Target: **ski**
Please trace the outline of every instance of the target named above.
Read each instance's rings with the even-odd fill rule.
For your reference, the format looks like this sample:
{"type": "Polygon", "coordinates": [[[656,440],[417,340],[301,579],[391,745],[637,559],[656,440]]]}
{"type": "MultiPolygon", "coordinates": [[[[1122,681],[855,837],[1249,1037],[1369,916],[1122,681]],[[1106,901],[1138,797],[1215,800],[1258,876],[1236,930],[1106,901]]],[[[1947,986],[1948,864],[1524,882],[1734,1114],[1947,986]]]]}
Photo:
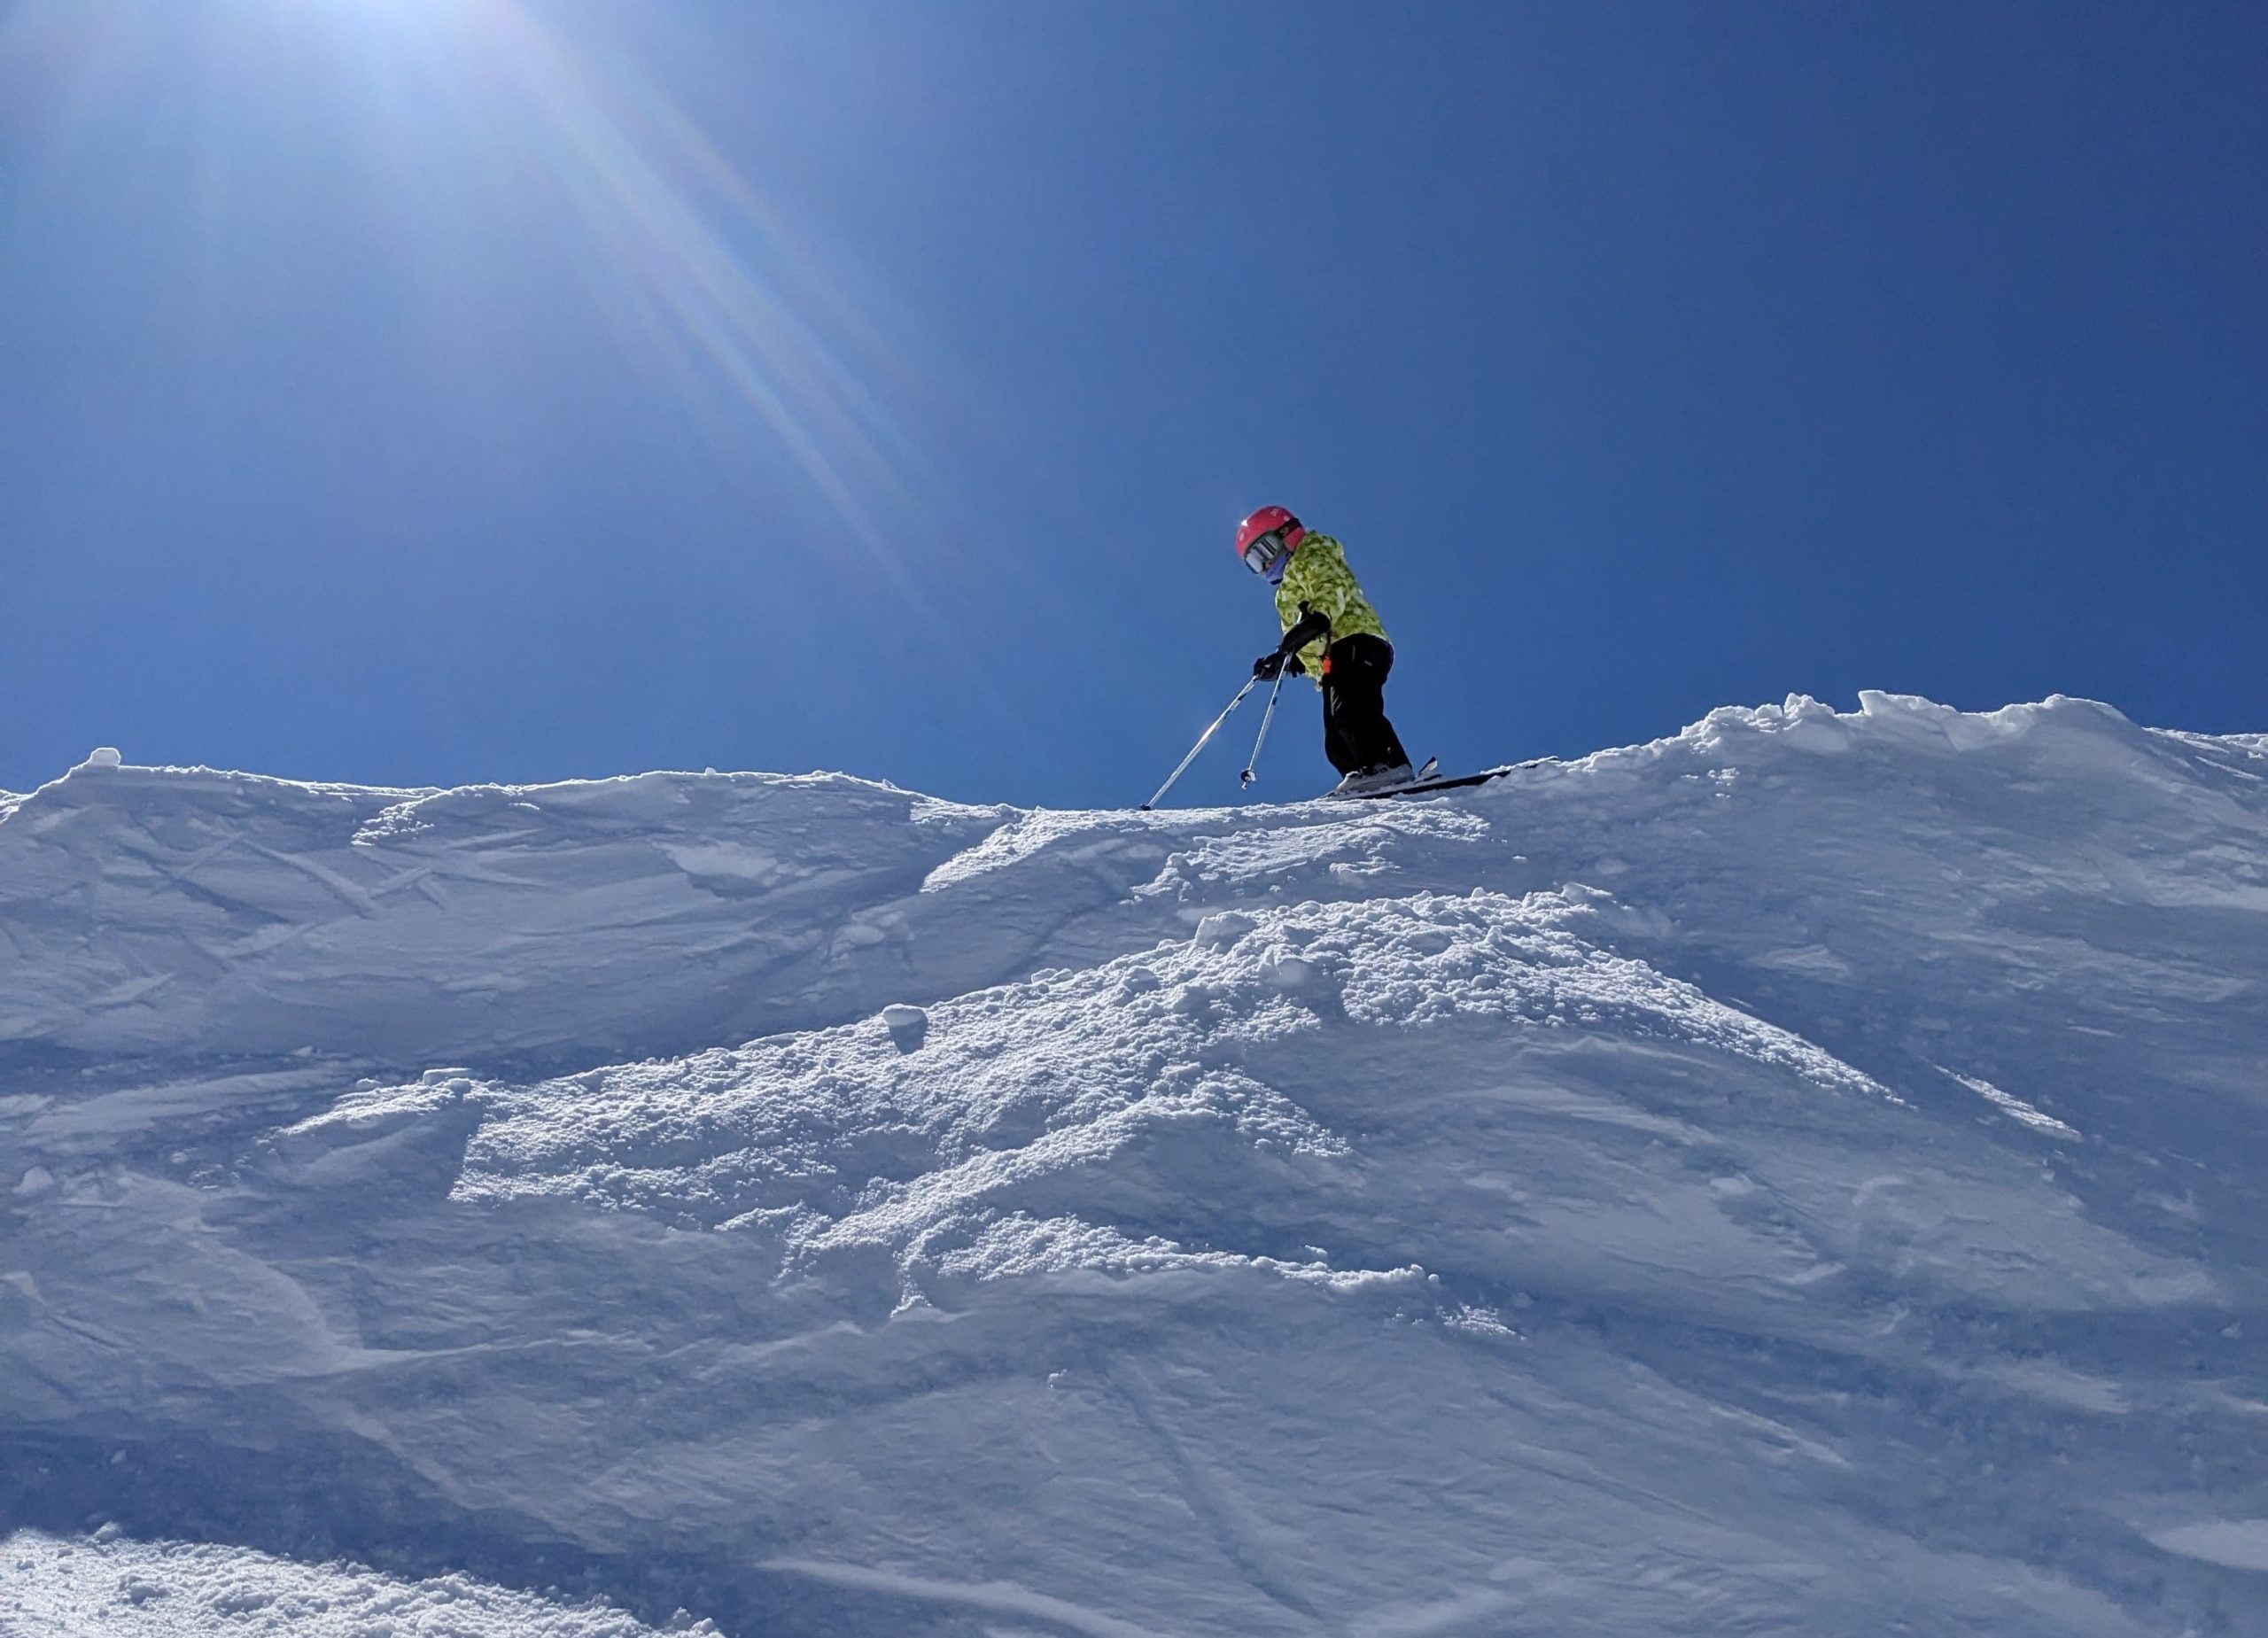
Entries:
{"type": "Polygon", "coordinates": [[[1401,797],[1476,786],[1500,779],[1514,772],[1539,766],[1553,759],[1543,757],[1487,770],[1477,773],[1443,778],[1422,778],[1408,783],[1379,790],[1351,794],[1342,800],[1375,800],[1401,797]]]}

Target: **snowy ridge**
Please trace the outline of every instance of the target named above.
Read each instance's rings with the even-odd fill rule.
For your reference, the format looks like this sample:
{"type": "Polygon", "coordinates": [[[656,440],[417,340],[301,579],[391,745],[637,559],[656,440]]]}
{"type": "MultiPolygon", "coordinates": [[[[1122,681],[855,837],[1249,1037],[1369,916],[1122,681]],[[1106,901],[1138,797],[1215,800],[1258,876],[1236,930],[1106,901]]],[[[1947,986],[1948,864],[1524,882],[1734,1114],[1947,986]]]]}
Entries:
{"type": "Polygon", "coordinates": [[[909,894],[927,868],[998,823],[997,810],[965,810],[841,777],[653,775],[536,788],[411,792],[309,785],[212,771],[83,768],[35,794],[11,820],[5,907],[75,897],[79,916],[46,924],[73,941],[70,949],[19,944],[0,1003],[0,1039],[42,1044],[61,1058],[199,1052],[218,1057],[287,1052],[322,1036],[322,1050],[413,1058],[471,1052],[537,1058],[598,1044],[625,1053],[777,1028],[798,1001],[734,1000],[782,965],[846,963],[883,938],[858,917],[909,894]],[[664,981],[690,960],[711,969],[682,1000],[664,981]],[[96,923],[102,938],[86,945],[72,929],[96,923]],[[536,1005],[499,1004],[532,991],[536,1005]]]}
{"type": "MultiPolygon", "coordinates": [[[[2069,698],[1980,715],[1876,694],[1847,715],[1811,701],[1715,712],[1680,734],[1423,801],[1131,813],[969,808],[839,776],[678,775],[413,793],[90,764],[0,810],[0,1414],[9,1522],[66,1533],[111,1519],[154,1561],[234,1552],[299,1577],[339,1556],[503,1602],[567,1588],[541,1619],[711,1620],[724,1634],[950,1633],[2241,1633],[2268,1626],[2264,1084],[2268,1029],[2268,737],[2166,734],[2069,698]]],[[[0,1620],[68,1598],[94,1631],[151,1632],[111,1557],[25,1534],[20,1585],[0,1565],[0,1620]]]]}

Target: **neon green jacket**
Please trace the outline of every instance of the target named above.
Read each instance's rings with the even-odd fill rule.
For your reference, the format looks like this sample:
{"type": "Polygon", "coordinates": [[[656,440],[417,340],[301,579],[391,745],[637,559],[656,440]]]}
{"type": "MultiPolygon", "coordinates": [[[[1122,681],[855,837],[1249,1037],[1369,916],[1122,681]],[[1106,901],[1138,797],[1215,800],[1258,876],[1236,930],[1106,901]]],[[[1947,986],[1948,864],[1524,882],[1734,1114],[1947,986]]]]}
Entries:
{"type": "Polygon", "coordinates": [[[1328,634],[1306,645],[1298,655],[1308,673],[1321,687],[1324,655],[1328,643],[1361,633],[1388,640],[1381,621],[1348,566],[1341,544],[1332,537],[1310,531],[1305,533],[1290,558],[1274,597],[1283,631],[1288,633],[1308,612],[1322,612],[1332,621],[1328,634]]]}

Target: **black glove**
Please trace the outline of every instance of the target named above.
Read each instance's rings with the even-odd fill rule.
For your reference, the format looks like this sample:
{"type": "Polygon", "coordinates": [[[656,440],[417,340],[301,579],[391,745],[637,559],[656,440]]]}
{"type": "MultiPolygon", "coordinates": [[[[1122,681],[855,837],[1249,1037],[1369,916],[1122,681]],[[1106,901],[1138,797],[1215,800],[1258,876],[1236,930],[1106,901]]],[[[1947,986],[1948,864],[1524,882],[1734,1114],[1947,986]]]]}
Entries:
{"type": "Polygon", "coordinates": [[[1254,664],[1253,675],[1256,679],[1273,680],[1283,672],[1295,677],[1305,674],[1305,666],[1297,655],[1279,648],[1260,656],[1254,664]]]}

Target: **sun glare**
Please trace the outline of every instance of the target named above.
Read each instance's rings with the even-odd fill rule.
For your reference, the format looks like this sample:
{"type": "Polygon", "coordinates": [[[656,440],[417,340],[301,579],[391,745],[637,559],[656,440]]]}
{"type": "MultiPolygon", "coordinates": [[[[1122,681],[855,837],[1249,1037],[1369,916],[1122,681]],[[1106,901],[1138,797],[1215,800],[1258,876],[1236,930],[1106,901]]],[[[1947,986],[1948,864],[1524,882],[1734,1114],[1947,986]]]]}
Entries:
{"type": "MultiPolygon", "coordinates": [[[[419,163],[463,182],[463,198],[548,198],[547,216],[563,236],[556,249],[615,298],[602,304],[626,352],[694,408],[735,402],[791,457],[869,563],[920,606],[901,556],[876,516],[928,486],[910,440],[889,407],[928,392],[897,317],[865,310],[844,292],[866,287],[796,227],[758,176],[733,162],[621,49],[599,50],[520,0],[244,0],[144,12],[74,0],[26,0],[0,16],[0,90],[17,83],[40,91],[43,126],[106,120],[137,101],[134,79],[190,50],[202,74],[200,117],[226,119],[227,90],[257,72],[322,81],[322,118],[352,122],[380,165],[419,163]]],[[[406,258],[427,252],[457,269],[464,252],[408,213],[395,227],[406,258]]],[[[748,431],[710,417],[726,444],[748,431]]]]}
{"type": "MultiPolygon", "coordinates": [[[[519,0],[472,0],[467,8],[489,75],[516,96],[535,124],[524,154],[575,208],[591,252],[605,258],[617,282],[641,295],[638,338],[712,372],[787,449],[874,563],[911,595],[913,586],[865,497],[906,487],[911,450],[874,384],[908,374],[904,351],[885,343],[879,326],[841,299],[841,279],[751,176],[730,162],[635,66],[619,56],[581,52],[519,0]]],[[[408,13],[432,12],[438,0],[409,0],[408,13]]],[[[375,10],[379,0],[347,0],[375,10]]]]}

